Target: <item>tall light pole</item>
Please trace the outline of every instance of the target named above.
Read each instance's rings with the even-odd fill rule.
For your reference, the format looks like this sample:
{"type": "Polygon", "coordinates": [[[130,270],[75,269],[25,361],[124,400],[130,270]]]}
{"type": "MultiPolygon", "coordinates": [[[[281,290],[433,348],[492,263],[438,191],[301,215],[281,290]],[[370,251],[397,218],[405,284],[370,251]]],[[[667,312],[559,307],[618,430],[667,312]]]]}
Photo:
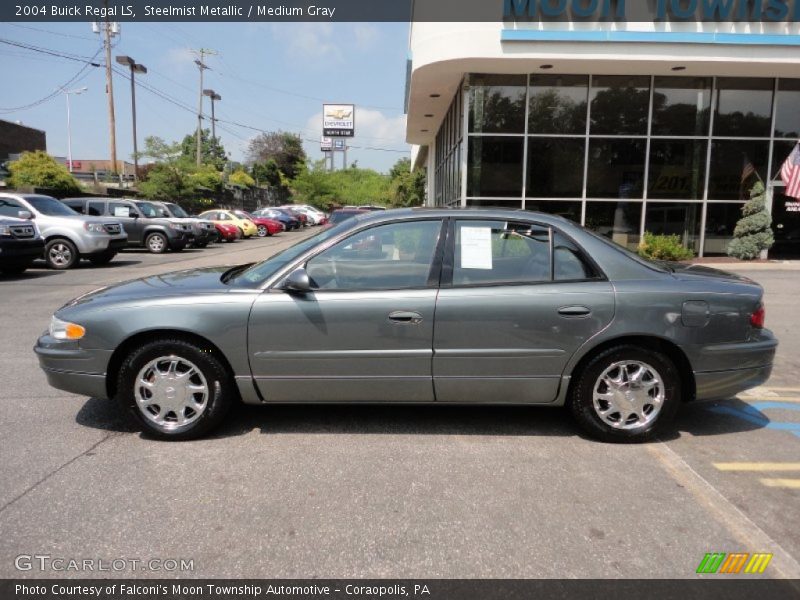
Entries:
{"type": "Polygon", "coordinates": [[[86,86],[69,90],[61,88],[58,90],[66,96],[67,116],[67,131],[68,153],[68,161],[69,171],[73,173],[73,165],[71,143],[71,120],[70,97],[71,94],[78,95],[89,89],[86,86]]]}
{"type": "Polygon", "coordinates": [[[136,118],[135,89],[135,73],[146,74],[148,69],[143,65],[136,63],[130,56],[116,56],[116,62],[122,65],[128,66],[130,69],[131,93],[132,116],[133,134],[133,149],[134,171],[134,180],[138,180],[138,150],[137,141],[136,118]]]}
{"type": "Polygon", "coordinates": [[[202,48],[195,52],[200,57],[193,62],[198,66],[200,74],[199,98],[198,111],[198,118],[196,136],[196,164],[199,166],[202,160],[202,148],[201,144],[202,132],[202,117],[203,89],[203,72],[209,68],[204,62],[205,55],[215,55],[216,51],[204,48],[202,48]]]}
{"type": "Polygon", "coordinates": [[[211,111],[212,133],[212,138],[216,141],[215,124],[215,101],[222,100],[221,95],[217,94],[214,90],[204,89],[202,94],[211,98],[211,111]]]}

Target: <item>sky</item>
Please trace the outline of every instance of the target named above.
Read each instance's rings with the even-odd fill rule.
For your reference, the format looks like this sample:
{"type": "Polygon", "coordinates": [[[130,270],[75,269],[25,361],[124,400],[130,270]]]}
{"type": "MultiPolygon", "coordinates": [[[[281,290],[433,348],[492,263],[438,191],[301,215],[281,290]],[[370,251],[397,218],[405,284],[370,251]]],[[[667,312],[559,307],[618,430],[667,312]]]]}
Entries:
{"type": "MultiPolygon", "coordinates": [[[[145,136],[156,135],[169,142],[179,140],[196,129],[199,75],[192,49],[210,48],[219,54],[207,57],[203,88],[215,90],[223,99],[216,103],[216,119],[236,122],[256,129],[218,122],[217,135],[234,161],[244,161],[248,140],[262,130],[295,132],[305,139],[305,150],[313,160],[321,158],[320,146],[322,102],[356,104],[356,136],[349,141],[348,162],[358,161],[358,166],[386,172],[399,158],[408,157],[403,109],[408,32],[408,23],[121,23],[121,35],[114,38],[113,56],[128,55],[149,70],[140,80],[174,99],[181,107],[139,86],[136,94],[138,143],[141,150],[145,136]]],[[[70,96],[73,160],[96,160],[109,158],[109,130],[104,68],[86,67],[84,63],[0,43],[3,84],[0,93],[0,118],[47,131],[47,151],[54,156],[67,156],[66,100],[61,93],[36,106],[22,110],[8,110],[32,104],[48,96],[80,72],[80,76],[67,89],[87,87],[86,93],[70,96]]],[[[101,36],[93,33],[90,23],[0,23],[0,38],[55,52],[86,58],[103,63],[101,36]]],[[[130,80],[114,75],[114,89],[118,159],[131,160],[132,146],[130,80]]],[[[204,98],[204,113],[210,116],[210,105],[204,98]]]]}

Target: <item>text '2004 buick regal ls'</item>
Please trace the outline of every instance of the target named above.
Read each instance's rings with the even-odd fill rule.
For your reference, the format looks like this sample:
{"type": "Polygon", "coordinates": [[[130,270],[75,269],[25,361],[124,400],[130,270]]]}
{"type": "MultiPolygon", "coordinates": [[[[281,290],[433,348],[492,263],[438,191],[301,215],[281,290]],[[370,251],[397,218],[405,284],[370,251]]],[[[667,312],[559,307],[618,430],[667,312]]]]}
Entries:
{"type": "Polygon", "coordinates": [[[119,284],[76,298],[58,310],[35,348],[50,385],[69,392],[115,400],[152,436],[175,440],[197,438],[219,425],[232,403],[471,403],[567,406],[581,427],[593,437],[607,441],[647,441],[667,426],[682,402],[727,398],[768,380],[778,342],[764,326],[763,289],[749,279],[708,268],[649,262],[565,219],[524,211],[403,209],[361,215],[325,230],[260,263],[183,271],[119,284]]]}

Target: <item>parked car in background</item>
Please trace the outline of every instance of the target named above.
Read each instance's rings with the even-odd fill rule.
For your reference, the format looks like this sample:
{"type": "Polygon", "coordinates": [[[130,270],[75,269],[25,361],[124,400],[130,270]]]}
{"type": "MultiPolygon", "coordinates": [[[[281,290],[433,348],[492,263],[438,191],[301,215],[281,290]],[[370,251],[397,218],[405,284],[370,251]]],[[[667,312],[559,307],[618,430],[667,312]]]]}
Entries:
{"type": "Polygon", "coordinates": [[[249,238],[258,234],[257,226],[249,219],[238,216],[231,210],[223,209],[216,209],[203,212],[198,217],[206,219],[216,222],[231,224],[235,225],[241,232],[243,238],[249,238]]]}
{"type": "Polygon", "coordinates": [[[291,231],[300,228],[301,224],[300,220],[295,217],[288,212],[274,207],[269,207],[252,212],[256,216],[264,217],[279,221],[284,225],[286,231],[291,231]]]}
{"type": "MultiPolygon", "coordinates": [[[[9,216],[0,216],[0,273],[7,275],[23,273],[37,259],[43,256],[45,243],[33,221],[9,216]]],[[[27,211],[17,211],[25,215],[27,211]]]]}
{"type": "Polygon", "coordinates": [[[239,218],[249,220],[255,224],[257,228],[257,237],[267,237],[281,232],[285,230],[284,226],[279,221],[265,217],[256,216],[243,210],[233,210],[232,212],[239,218]]]}
{"type": "Polygon", "coordinates": [[[299,210],[296,206],[292,205],[285,205],[280,207],[280,209],[286,212],[294,217],[298,219],[303,227],[308,226],[311,224],[307,215],[303,211],[299,210]]]}
{"type": "Polygon", "coordinates": [[[193,239],[191,243],[193,247],[199,248],[203,248],[214,241],[217,237],[213,221],[192,217],[179,205],[171,202],[149,201],[154,207],[161,217],[167,218],[184,223],[189,223],[192,227],[193,239]]]}
{"type": "MultiPolygon", "coordinates": [[[[682,402],[723,399],[766,382],[771,373],[778,340],[764,326],[763,289],[747,278],[709,268],[647,261],[570,221],[551,215],[515,210],[459,209],[405,209],[362,214],[327,229],[259,263],[198,269],[134,280],[78,297],[54,313],[49,331],[36,342],[35,351],[52,387],[95,398],[114,398],[147,432],[160,438],[180,440],[201,436],[219,424],[236,400],[252,404],[304,402],[514,404],[568,407],[580,427],[600,441],[635,442],[650,440],[666,429],[682,402]]],[[[715,417],[694,412],[706,421],[715,417]]]]}
{"type": "Polygon", "coordinates": [[[75,266],[81,258],[86,258],[96,265],[108,264],[127,244],[128,237],[119,219],[82,216],[60,201],[49,196],[33,194],[0,193],[0,216],[9,216],[18,217],[21,210],[35,222],[37,228],[45,242],[44,258],[48,267],[61,270],[75,266]]]}
{"type": "Polygon", "coordinates": [[[293,205],[298,210],[304,213],[308,217],[310,225],[322,225],[327,223],[327,215],[321,211],[309,205],[293,205]]]}
{"type": "Polygon", "coordinates": [[[242,238],[241,230],[235,224],[218,221],[216,222],[212,222],[215,228],[217,235],[218,241],[233,242],[242,238]]]}
{"type": "Polygon", "coordinates": [[[338,224],[356,216],[370,212],[369,210],[362,208],[345,207],[332,211],[329,217],[329,224],[333,225],[338,224]]]}
{"type": "Polygon", "coordinates": [[[64,203],[78,212],[87,215],[107,215],[119,220],[128,234],[128,247],[143,247],[152,253],[159,254],[170,250],[178,252],[184,249],[194,238],[191,224],[174,219],[163,218],[149,202],[137,200],[87,197],[65,199],[64,203]]]}

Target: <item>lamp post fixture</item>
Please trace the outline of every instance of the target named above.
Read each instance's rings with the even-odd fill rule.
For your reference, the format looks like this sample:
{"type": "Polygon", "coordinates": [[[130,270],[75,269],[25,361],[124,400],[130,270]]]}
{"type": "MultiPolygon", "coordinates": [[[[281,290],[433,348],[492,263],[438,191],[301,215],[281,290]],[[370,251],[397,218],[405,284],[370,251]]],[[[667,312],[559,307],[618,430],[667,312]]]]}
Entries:
{"type": "Polygon", "coordinates": [[[67,131],[68,153],[68,163],[69,171],[73,173],[73,165],[71,145],[71,120],[70,97],[71,94],[78,95],[86,91],[88,89],[85,85],[84,87],[72,89],[71,90],[60,88],[59,91],[65,95],[67,108],[67,131]]]}
{"type": "Polygon", "coordinates": [[[130,69],[131,93],[132,116],[133,134],[133,143],[134,179],[138,181],[138,147],[137,142],[136,119],[135,88],[135,73],[147,74],[147,69],[144,65],[136,63],[130,56],[116,56],[116,62],[122,65],[128,66],[130,69]]]}
{"type": "Polygon", "coordinates": [[[221,95],[217,94],[214,90],[208,89],[203,89],[203,95],[210,97],[211,101],[211,114],[212,134],[212,138],[216,141],[215,124],[215,101],[221,100],[221,95]]]}

